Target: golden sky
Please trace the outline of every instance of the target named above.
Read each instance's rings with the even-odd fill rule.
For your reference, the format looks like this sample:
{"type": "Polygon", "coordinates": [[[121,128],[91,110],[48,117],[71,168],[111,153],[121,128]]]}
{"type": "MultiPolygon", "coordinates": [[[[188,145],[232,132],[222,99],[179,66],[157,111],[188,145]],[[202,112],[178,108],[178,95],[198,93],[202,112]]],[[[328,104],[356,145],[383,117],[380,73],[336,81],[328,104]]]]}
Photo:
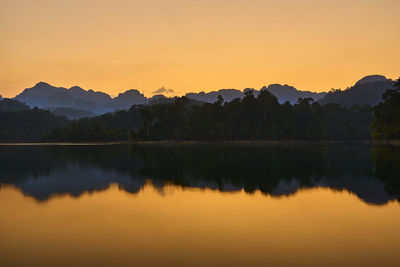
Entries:
{"type": "Polygon", "coordinates": [[[179,95],[188,92],[209,91],[224,88],[242,89],[252,87],[258,89],[267,84],[278,83],[293,85],[299,90],[326,91],[332,88],[344,88],[351,85],[364,76],[371,74],[381,74],[393,79],[400,77],[400,0],[174,0],[0,0],[0,95],[11,97],[42,80],[56,86],[69,87],[75,85],[116,95],[128,89],[137,88],[148,96],[161,87],[171,88],[179,95]]]}

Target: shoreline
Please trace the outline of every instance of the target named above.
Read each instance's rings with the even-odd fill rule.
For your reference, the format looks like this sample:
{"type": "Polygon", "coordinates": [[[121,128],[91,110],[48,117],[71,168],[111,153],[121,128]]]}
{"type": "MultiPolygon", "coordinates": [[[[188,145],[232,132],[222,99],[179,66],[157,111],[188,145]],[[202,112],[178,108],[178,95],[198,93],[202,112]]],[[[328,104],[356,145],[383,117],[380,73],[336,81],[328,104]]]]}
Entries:
{"type": "Polygon", "coordinates": [[[184,140],[180,141],[170,140],[160,140],[158,141],[130,141],[108,142],[20,142],[0,143],[0,147],[3,146],[100,146],[123,145],[137,145],[141,146],[152,145],[161,145],[165,146],[176,145],[242,145],[257,146],[280,145],[308,145],[312,146],[329,145],[350,145],[373,146],[400,146],[400,140],[369,140],[347,141],[334,141],[322,140],[318,141],[300,140],[238,140],[216,141],[192,141],[184,140]]]}
{"type": "Polygon", "coordinates": [[[256,146],[271,145],[381,145],[400,145],[400,140],[390,141],[375,141],[371,140],[349,141],[329,141],[323,140],[319,141],[297,140],[238,140],[216,141],[189,141],[161,140],[159,141],[131,141],[109,142],[20,142],[0,143],[0,146],[94,146],[117,145],[252,145],[256,146]]]}

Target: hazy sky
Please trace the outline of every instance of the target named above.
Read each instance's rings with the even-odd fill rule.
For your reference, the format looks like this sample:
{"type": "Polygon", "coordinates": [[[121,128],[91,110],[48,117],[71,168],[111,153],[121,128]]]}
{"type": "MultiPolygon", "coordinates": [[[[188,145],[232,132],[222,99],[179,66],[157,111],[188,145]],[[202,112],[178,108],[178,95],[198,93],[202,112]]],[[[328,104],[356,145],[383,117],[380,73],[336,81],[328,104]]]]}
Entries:
{"type": "Polygon", "coordinates": [[[69,87],[75,85],[106,92],[115,95],[128,89],[136,88],[148,95],[163,86],[180,94],[190,91],[207,91],[225,88],[243,89],[247,87],[259,88],[266,84],[275,83],[290,84],[301,90],[324,91],[333,88],[345,88],[363,76],[371,74],[382,74],[392,79],[400,77],[400,0],[394,0],[154,0],[0,0],[0,95],[11,97],[40,81],[45,81],[57,86],[69,87]]]}

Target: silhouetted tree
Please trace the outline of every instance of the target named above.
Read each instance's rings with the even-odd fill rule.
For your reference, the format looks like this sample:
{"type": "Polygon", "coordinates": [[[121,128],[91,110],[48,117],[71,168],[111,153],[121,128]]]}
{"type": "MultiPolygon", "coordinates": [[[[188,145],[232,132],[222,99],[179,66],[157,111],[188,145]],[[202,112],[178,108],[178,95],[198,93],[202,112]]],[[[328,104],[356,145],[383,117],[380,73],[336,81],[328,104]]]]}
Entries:
{"type": "Polygon", "coordinates": [[[373,129],[373,137],[379,139],[400,139],[400,78],[396,81],[394,90],[387,90],[383,95],[384,102],[381,103],[374,107],[374,120],[372,125],[373,129]]]}

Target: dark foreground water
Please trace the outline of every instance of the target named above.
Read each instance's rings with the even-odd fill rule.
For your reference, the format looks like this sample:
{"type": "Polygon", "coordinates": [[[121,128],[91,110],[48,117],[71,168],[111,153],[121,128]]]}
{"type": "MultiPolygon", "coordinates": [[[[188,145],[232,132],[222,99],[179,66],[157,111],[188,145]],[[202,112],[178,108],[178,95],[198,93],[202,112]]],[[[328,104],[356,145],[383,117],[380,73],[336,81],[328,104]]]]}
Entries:
{"type": "Polygon", "coordinates": [[[0,146],[0,266],[397,266],[400,262],[400,150],[388,147],[311,147],[277,146],[142,146],[115,145],[111,146],[0,146]]]}

